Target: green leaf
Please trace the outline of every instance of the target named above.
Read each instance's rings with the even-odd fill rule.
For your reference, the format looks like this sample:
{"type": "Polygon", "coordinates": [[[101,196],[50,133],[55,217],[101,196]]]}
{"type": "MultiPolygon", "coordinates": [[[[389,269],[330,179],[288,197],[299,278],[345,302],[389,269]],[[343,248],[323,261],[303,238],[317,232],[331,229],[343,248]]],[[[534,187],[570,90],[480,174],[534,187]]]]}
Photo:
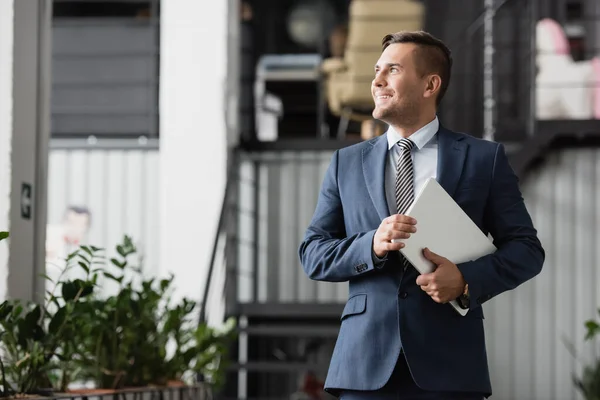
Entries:
{"type": "Polygon", "coordinates": [[[25,317],[25,319],[28,323],[33,324],[37,324],[40,319],[41,315],[41,309],[39,305],[36,305],[25,317]]]}
{"type": "Polygon", "coordinates": [[[9,232],[4,231],[0,231],[0,240],[3,240],[8,238],[9,236],[9,232]]]}
{"type": "Polygon", "coordinates": [[[17,318],[21,315],[23,311],[23,307],[22,304],[18,303],[17,303],[14,308],[13,315],[16,319],[17,318]]]}
{"type": "Polygon", "coordinates": [[[73,281],[67,281],[62,284],[62,296],[65,301],[71,301],[75,299],[79,290],[79,289],[75,282],[73,281]]]}
{"type": "Polygon", "coordinates": [[[593,338],[596,334],[600,333],[600,325],[596,322],[592,320],[590,320],[585,323],[587,330],[585,337],[586,340],[589,340],[593,338]]]}
{"type": "Polygon", "coordinates": [[[78,250],[76,250],[72,252],[67,256],[66,261],[68,262],[75,258],[79,253],[78,250]]]}
{"type": "Polygon", "coordinates": [[[80,261],[79,263],[78,261],[79,266],[87,273],[89,273],[90,270],[89,269],[88,265],[87,265],[84,263],[80,261]]]}
{"type": "Polygon", "coordinates": [[[26,314],[25,318],[21,319],[17,323],[19,331],[18,336],[18,344],[23,347],[27,346],[28,341],[38,342],[44,338],[44,333],[42,329],[38,324],[41,314],[41,310],[39,305],[34,307],[30,312],[26,314]]]}
{"type": "Polygon", "coordinates": [[[171,285],[172,281],[171,279],[164,279],[160,281],[160,287],[161,291],[164,291],[171,285]]]}
{"type": "Polygon", "coordinates": [[[103,273],[105,277],[110,279],[119,283],[122,283],[124,276],[122,276],[118,278],[116,277],[112,274],[107,272],[103,272],[103,273]]]}
{"type": "Polygon", "coordinates": [[[49,281],[49,282],[54,284],[55,282],[46,274],[41,274],[40,276],[44,278],[45,280],[49,281]]]}
{"type": "Polygon", "coordinates": [[[103,248],[95,247],[96,246],[91,246],[91,249],[95,252],[99,252],[104,250],[103,248]]]}
{"type": "Polygon", "coordinates": [[[111,262],[116,266],[121,269],[124,269],[127,263],[126,261],[122,262],[121,262],[114,258],[111,258],[111,262]]]}
{"type": "Polygon", "coordinates": [[[77,287],[77,291],[78,291],[80,297],[85,297],[89,295],[93,292],[93,285],[91,282],[80,280],[82,279],[76,279],[74,282],[77,287]]]}
{"type": "Polygon", "coordinates": [[[60,303],[56,297],[55,296],[51,296],[51,299],[50,297],[49,301],[54,304],[58,307],[60,307],[60,303]]]}
{"type": "Polygon", "coordinates": [[[13,310],[13,305],[8,302],[9,301],[5,301],[1,304],[0,305],[0,320],[5,320],[13,310]]]}
{"type": "Polygon", "coordinates": [[[82,246],[84,245],[80,246],[81,248],[82,249],[91,256],[93,256],[93,252],[92,251],[88,246],[82,246]]]}
{"type": "Polygon", "coordinates": [[[82,260],[88,265],[91,263],[91,258],[86,257],[86,255],[81,253],[80,252],[77,256],[82,260]]]}
{"type": "Polygon", "coordinates": [[[66,306],[63,306],[55,313],[52,319],[49,324],[48,329],[49,333],[55,335],[56,335],[66,319],[67,314],[66,311],[66,306]]]}

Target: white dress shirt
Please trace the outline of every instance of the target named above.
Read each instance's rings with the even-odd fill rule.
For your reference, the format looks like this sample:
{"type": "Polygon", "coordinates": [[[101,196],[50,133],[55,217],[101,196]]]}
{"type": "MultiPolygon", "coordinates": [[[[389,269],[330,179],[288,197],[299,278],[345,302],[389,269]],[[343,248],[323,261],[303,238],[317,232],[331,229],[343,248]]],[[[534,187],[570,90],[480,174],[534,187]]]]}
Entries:
{"type": "MultiPolygon", "coordinates": [[[[414,177],[414,192],[416,197],[429,177],[437,178],[438,143],[436,134],[439,128],[439,121],[437,117],[433,120],[408,137],[416,144],[411,151],[413,163],[414,177]]],[[[385,170],[385,189],[388,206],[391,215],[397,214],[395,192],[396,169],[400,153],[400,149],[397,143],[403,138],[391,127],[387,130],[388,150],[388,158],[385,170]]]]}

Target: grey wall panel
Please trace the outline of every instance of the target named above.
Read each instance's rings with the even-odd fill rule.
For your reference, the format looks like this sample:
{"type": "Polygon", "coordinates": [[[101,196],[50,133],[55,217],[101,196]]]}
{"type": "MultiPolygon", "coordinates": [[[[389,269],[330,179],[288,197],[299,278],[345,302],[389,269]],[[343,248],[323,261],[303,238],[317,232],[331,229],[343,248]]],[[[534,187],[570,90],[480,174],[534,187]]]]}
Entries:
{"type": "Polygon", "coordinates": [[[239,299],[243,301],[255,301],[252,290],[256,278],[257,302],[273,302],[296,303],[319,302],[326,303],[346,301],[348,290],[346,284],[323,283],[310,280],[304,272],[298,258],[298,248],[313,215],[321,183],[331,157],[331,151],[299,152],[291,152],[250,154],[246,155],[240,170],[239,219],[239,275],[239,299]],[[258,190],[258,220],[254,214],[254,190],[258,190]],[[254,223],[256,219],[258,235],[253,237],[254,223]],[[253,265],[255,252],[258,252],[257,265],[253,265]]]}
{"type": "Polygon", "coordinates": [[[253,236],[253,224],[255,220],[254,213],[255,208],[254,201],[254,193],[255,171],[252,162],[243,162],[240,167],[239,172],[238,233],[237,239],[238,243],[238,262],[237,277],[238,301],[243,302],[249,302],[253,301],[253,269],[254,245],[256,240],[253,236]]]}
{"type": "Polygon", "coordinates": [[[71,206],[86,207],[91,212],[91,225],[83,242],[107,249],[107,255],[115,255],[114,246],[121,241],[125,234],[132,236],[136,243],[141,256],[145,273],[150,276],[158,272],[158,212],[158,149],[86,149],[60,148],[54,145],[49,156],[48,197],[48,231],[54,233],[61,232],[62,226],[67,208],[71,206]]]}
{"type": "Polygon", "coordinates": [[[522,184],[523,193],[546,253],[546,260],[542,274],[513,291],[499,296],[485,305],[487,343],[494,390],[494,399],[529,399],[550,400],[581,399],[572,382],[572,375],[580,373],[582,364],[590,363],[595,352],[592,343],[584,343],[584,321],[597,317],[597,309],[600,304],[600,257],[598,228],[600,224],[600,149],[567,149],[552,154],[541,168],[531,173],[522,184]],[[569,352],[569,344],[575,348],[579,361],[569,352]]]}

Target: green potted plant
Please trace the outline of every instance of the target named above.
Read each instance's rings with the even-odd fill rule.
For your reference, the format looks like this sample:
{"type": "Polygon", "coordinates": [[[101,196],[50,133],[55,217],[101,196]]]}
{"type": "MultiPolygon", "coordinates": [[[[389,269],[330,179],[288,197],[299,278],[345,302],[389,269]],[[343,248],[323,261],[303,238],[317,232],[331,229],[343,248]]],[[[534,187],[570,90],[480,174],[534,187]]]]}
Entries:
{"type": "MultiPolygon", "coordinates": [[[[48,291],[43,304],[18,300],[7,300],[0,304],[0,320],[2,360],[1,364],[4,395],[19,394],[43,394],[52,389],[55,383],[52,378],[61,366],[66,370],[71,361],[66,339],[80,322],[77,318],[78,305],[94,292],[94,283],[89,280],[74,279],[61,282],[53,288],[61,292],[57,295],[54,290],[48,291]]],[[[69,263],[76,258],[78,253],[72,253],[68,259],[69,263]]]]}
{"type": "MultiPolygon", "coordinates": [[[[574,377],[573,379],[576,386],[586,400],[600,400],[600,358],[596,358],[591,365],[584,366],[581,377],[574,377]]],[[[589,320],[585,322],[586,330],[585,340],[588,341],[594,340],[600,332],[600,324],[594,320],[589,320]]],[[[600,309],[598,311],[600,314],[600,309]]]]}
{"type": "Polygon", "coordinates": [[[188,382],[200,375],[209,382],[213,387],[218,388],[223,384],[225,371],[228,364],[227,355],[236,335],[234,319],[229,319],[221,331],[203,324],[195,325],[194,320],[196,304],[184,298],[181,303],[174,307],[168,309],[163,326],[163,334],[171,339],[174,344],[174,350],[172,356],[164,360],[165,370],[161,380],[169,382],[188,382]]]}
{"type": "Polygon", "coordinates": [[[110,260],[115,272],[103,271],[104,277],[117,285],[116,294],[104,297],[97,294],[86,301],[88,325],[82,331],[80,358],[83,362],[81,369],[82,378],[92,380],[98,388],[113,389],[148,386],[164,386],[172,382],[192,383],[193,378],[199,373],[210,377],[210,383],[214,385],[222,382],[227,355],[234,333],[234,321],[229,321],[225,330],[219,331],[202,324],[195,323],[196,303],[184,298],[177,304],[173,304],[171,295],[173,291],[173,276],[164,279],[146,278],[135,260],[137,249],[130,237],[125,236],[121,244],[116,247],[118,256],[110,260]]]}
{"type": "MultiPolygon", "coordinates": [[[[137,251],[132,239],[126,236],[116,247],[118,257],[109,260],[115,271],[109,270],[102,249],[91,246],[82,246],[67,257],[64,269],[55,282],[46,276],[52,288],[47,291],[43,305],[9,299],[0,305],[0,382],[3,388],[0,395],[4,397],[17,394],[44,394],[49,391],[68,392],[74,381],[94,381],[94,392],[134,387],[163,386],[175,382],[181,385],[192,384],[197,374],[204,376],[210,385],[219,385],[223,380],[227,352],[234,336],[234,321],[230,320],[223,331],[219,331],[196,322],[196,304],[187,298],[175,303],[172,298],[173,276],[163,279],[145,278],[140,267],[132,261],[137,251]],[[110,295],[100,295],[100,288],[103,279],[117,283],[116,293],[110,295]],[[81,279],[67,279],[66,272],[74,268],[84,272],[81,279]]],[[[9,236],[1,231],[0,240],[9,236]]]]}

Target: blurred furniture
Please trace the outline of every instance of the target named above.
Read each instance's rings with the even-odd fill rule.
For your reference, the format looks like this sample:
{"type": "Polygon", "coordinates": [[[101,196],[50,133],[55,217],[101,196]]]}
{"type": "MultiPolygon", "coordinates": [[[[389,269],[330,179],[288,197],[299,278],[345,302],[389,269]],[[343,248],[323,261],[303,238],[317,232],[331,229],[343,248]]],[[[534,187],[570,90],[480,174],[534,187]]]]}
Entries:
{"type": "Polygon", "coordinates": [[[536,26],[537,48],[536,62],[537,66],[536,87],[536,115],[538,120],[561,119],[600,119],[600,58],[596,57],[590,60],[574,61],[571,55],[568,41],[563,29],[556,21],[547,18],[539,21],[536,26]]]}
{"type": "Polygon", "coordinates": [[[319,54],[273,54],[261,56],[257,64],[254,89],[257,130],[257,140],[262,141],[272,141],[282,138],[315,137],[315,131],[320,132],[320,126],[322,118],[319,108],[320,88],[320,76],[319,67],[323,61],[319,54]]]}
{"type": "Polygon", "coordinates": [[[424,16],[424,7],[420,2],[408,0],[353,0],[350,6],[349,14],[348,33],[344,56],[339,58],[329,58],[322,63],[322,70],[325,75],[325,89],[329,108],[334,115],[341,117],[338,132],[338,137],[343,136],[350,120],[363,121],[371,119],[371,115],[374,105],[371,95],[371,83],[374,76],[374,66],[381,53],[381,41],[386,34],[392,33],[403,30],[417,30],[422,29],[424,16]]]}

